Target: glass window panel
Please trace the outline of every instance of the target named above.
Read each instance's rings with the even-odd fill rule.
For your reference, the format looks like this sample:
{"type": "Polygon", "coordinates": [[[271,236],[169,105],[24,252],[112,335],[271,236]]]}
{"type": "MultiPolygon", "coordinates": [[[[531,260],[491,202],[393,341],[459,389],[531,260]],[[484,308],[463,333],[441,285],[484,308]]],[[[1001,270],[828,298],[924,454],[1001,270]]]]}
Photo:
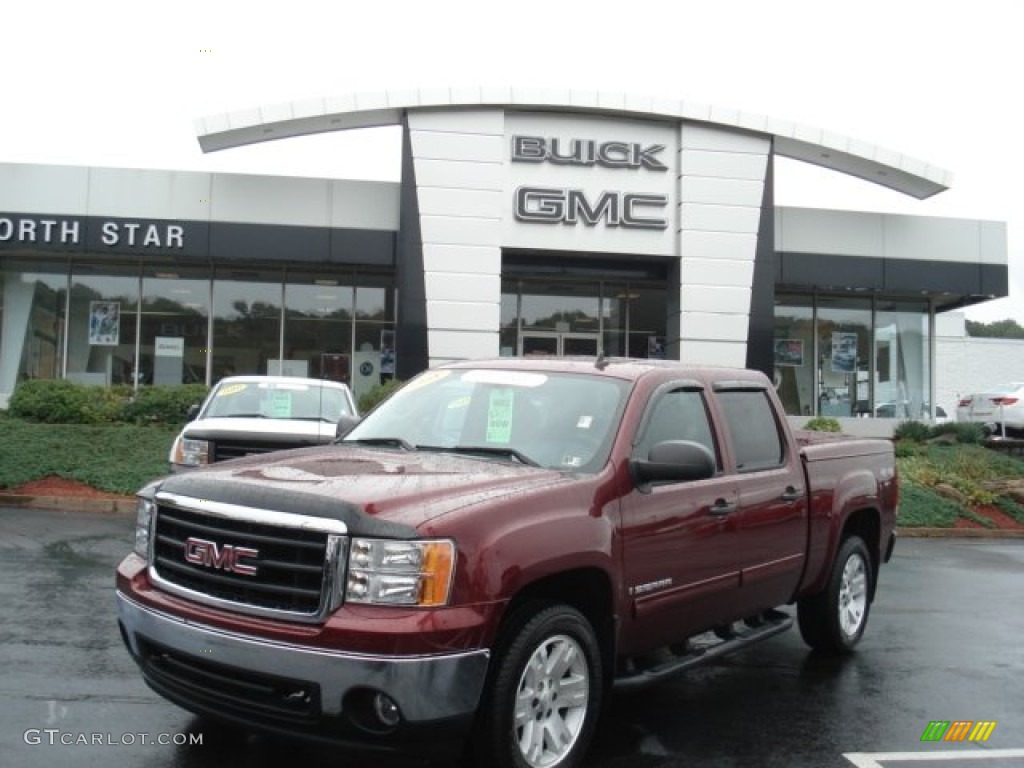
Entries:
{"type": "Polygon", "coordinates": [[[812,296],[792,296],[780,295],[776,297],[774,328],[774,376],[777,390],[787,415],[809,416],[814,413],[814,341],[812,296]]]}
{"type": "Polygon", "coordinates": [[[667,321],[666,302],[666,291],[662,288],[641,287],[631,284],[628,293],[630,297],[628,356],[632,357],[662,359],[666,358],[666,325],[667,321]]]}
{"type": "Polygon", "coordinates": [[[101,385],[132,384],[135,363],[136,332],[139,297],[139,277],[137,267],[109,265],[74,265],[72,270],[70,306],[68,326],[68,351],[67,378],[82,383],[101,385]]]}
{"type": "Polygon", "coordinates": [[[931,406],[929,402],[930,375],[929,356],[930,341],[928,332],[929,308],[925,302],[880,300],[876,309],[875,354],[875,397],[874,414],[879,417],[917,420],[931,418],[931,406]]]}
{"type": "Polygon", "coordinates": [[[870,352],[871,300],[825,296],[818,299],[819,384],[818,401],[820,415],[828,417],[848,417],[870,413],[870,352]]]}
{"type": "Polygon", "coordinates": [[[213,320],[214,332],[212,358],[212,383],[227,375],[246,374],[267,374],[271,369],[271,361],[278,361],[281,355],[280,344],[282,287],[280,270],[269,270],[242,274],[235,272],[218,273],[213,292],[213,320]]]}
{"type": "Polygon", "coordinates": [[[46,266],[35,263],[29,264],[8,261],[0,275],[0,394],[10,395],[19,381],[38,378],[47,379],[61,378],[62,372],[64,321],[67,285],[67,268],[65,264],[53,265],[53,271],[46,271],[46,266]]]}
{"type": "Polygon", "coordinates": [[[501,298],[499,339],[500,355],[504,357],[516,355],[518,346],[518,318],[519,296],[519,281],[503,281],[501,298]]]}
{"type": "Polygon", "coordinates": [[[599,329],[599,285],[595,283],[573,283],[557,282],[545,283],[523,282],[522,315],[523,330],[540,330],[582,333],[597,333],[599,329]]]}
{"type": "Polygon", "coordinates": [[[210,278],[208,270],[187,270],[179,268],[158,269],[146,269],[143,280],[139,374],[139,384],[176,385],[186,383],[206,383],[206,377],[210,296],[210,278]]]}
{"type": "Polygon", "coordinates": [[[285,290],[285,360],[305,375],[315,378],[326,378],[349,383],[348,366],[339,366],[339,362],[350,360],[352,349],[353,309],[354,296],[351,276],[344,278],[332,277],[328,278],[290,273],[285,290]]]}

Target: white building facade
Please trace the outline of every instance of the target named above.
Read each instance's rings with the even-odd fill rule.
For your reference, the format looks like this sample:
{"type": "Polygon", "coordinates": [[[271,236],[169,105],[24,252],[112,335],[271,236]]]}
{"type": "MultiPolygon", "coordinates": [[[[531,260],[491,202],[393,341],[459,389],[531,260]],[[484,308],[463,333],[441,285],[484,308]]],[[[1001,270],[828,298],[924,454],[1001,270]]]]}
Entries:
{"type": "Polygon", "coordinates": [[[0,357],[0,398],[22,378],[65,377],[105,384],[212,381],[227,372],[282,370],[348,380],[358,391],[392,375],[402,378],[447,360],[533,354],[630,355],[759,368],[774,376],[790,414],[872,415],[879,406],[897,402],[908,413],[927,415],[935,401],[935,314],[1007,294],[1006,225],[996,222],[783,208],[773,205],[774,157],[790,157],[868,179],[921,199],[946,189],[950,175],[925,163],[856,141],[776,120],[679,102],[614,95],[478,89],[464,92],[417,91],[309,101],[208,118],[198,124],[200,145],[207,151],[330,130],[398,125],[404,130],[402,180],[398,184],[176,172],[0,165],[0,264],[4,281],[0,357]],[[117,344],[90,328],[98,312],[117,309],[117,344]]]}

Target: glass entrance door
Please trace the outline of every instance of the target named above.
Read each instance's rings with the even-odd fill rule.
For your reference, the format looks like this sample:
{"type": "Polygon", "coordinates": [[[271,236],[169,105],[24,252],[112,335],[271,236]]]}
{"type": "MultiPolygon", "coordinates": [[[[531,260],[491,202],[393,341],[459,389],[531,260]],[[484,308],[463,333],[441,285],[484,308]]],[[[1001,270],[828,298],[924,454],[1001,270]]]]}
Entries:
{"type": "Polygon", "coordinates": [[[570,355],[589,356],[597,356],[599,347],[599,335],[583,333],[547,332],[529,331],[521,334],[519,355],[537,355],[562,356],[570,355]]]}

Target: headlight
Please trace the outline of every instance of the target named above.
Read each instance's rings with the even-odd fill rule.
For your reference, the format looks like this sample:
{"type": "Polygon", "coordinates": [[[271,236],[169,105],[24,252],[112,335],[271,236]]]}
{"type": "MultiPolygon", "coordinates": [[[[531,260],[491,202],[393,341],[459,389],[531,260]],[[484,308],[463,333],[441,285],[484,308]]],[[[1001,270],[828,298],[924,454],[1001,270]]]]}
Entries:
{"type": "Polygon", "coordinates": [[[209,441],[191,439],[177,436],[171,450],[170,463],[188,466],[201,466],[209,463],[209,441]]]}
{"type": "Polygon", "coordinates": [[[137,514],[135,534],[135,552],[144,558],[148,558],[149,554],[150,535],[153,519],[153,515],[156,509],[155,503],[147,499],[139,498],[137,505],[137,514]]]}
{"type": "Polygon", "coordinates": [[[455,554],[454,543],[449,540],[398,541],[362,538],[353,538],[351,545],[344,599],[349,602],[384,605],[439,606],[447,604],[454,570],[455,554]]]}

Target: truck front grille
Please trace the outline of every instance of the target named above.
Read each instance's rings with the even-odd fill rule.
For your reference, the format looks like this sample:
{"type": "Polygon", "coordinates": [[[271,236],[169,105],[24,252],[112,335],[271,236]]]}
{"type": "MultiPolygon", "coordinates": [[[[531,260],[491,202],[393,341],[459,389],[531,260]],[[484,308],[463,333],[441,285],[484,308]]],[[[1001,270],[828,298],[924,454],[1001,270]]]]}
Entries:
{"type": "MultiPolygon", "coordinates": [[[[320,620],[332,606],[332,585],[340,568],[345,538],[325,530],[310,530],[308,518],[274,513],[259,514],[258,510],[240,510],[227,517],[230,507],[194,500],[196,506],[209,508],[198,511],[158,498],[152,547],[152,573],[156,582],[169,591],[222,607],[248,613],[293,619],[320,620]],[[273,516],[274,524],[259,519],[273,516]],[[286,524],[294,518],[294,526],[286,524]]],[[[318,521],[327,529],[333,521],[318,521]]]]}
{"type": "Polygon", "coordinates": [[[311,438],[307,441],[282,441],[278,442],[254,439],[219,439],[212,441],[211,449],[211,461],[216,462],[243,457],[254,454],[262,454],[280,450],[292,449],[316,445],[318,440],[311,438]]]}

